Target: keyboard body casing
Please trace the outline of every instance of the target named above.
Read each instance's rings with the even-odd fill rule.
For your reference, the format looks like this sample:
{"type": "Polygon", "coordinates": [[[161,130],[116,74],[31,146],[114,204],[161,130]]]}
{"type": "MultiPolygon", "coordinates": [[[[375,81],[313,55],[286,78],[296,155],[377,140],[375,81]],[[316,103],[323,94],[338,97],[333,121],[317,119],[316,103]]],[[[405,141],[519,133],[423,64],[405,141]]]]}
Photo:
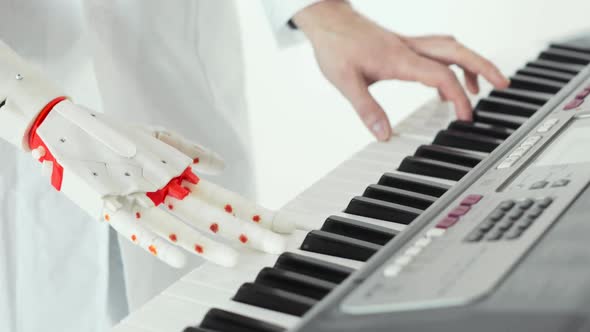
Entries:
{"type": "MultiPolygon", "coordinates": [[[[308,313],[294,331],[326,332],[339,331],[509,331],[590,331],[590,188],[590,164],[586,163],[539,167],[536,162],[559,137],[570,129],[573,119],[584,119],[590,115],[590,101],[573,112],[563,111],[565,105],[586,87],[590,87],[590,67],[587,67],[558,94],[503,144],[417,219],[399,236],[392,241],[318,306],[308,313]],[[471,245],[461,240],[503,201],[545,197],[555,197],[554,202],[527,232],[518,240],[471,245]],[[447,230],[449,237],[421,264],[414,264],[409,272],[392,279],[383,276],[384,269],[453,209],[467,194],[480,194],[485,197],[454,228],[447,230]],[[528,138],[535,135],[546,120],[557,117],[559,125],[540,135],[542,139],[511,168],[499,170],[498,166],[528,138]],[[540,180],[547,179],[551,182],[560,177],[569,178],[570,186],[556,188],[529,189],[540,180]]],[[[585,151],[590,155],[590,139],[577,142],[588,147],[585,151]]]]}

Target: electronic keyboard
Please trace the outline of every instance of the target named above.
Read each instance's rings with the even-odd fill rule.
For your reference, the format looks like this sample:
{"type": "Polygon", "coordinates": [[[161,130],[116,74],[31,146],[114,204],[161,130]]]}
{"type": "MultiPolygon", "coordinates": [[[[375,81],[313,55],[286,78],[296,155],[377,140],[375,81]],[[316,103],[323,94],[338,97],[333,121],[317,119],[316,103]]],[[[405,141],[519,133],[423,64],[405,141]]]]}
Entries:
{"type": "Polygon", "coordinates": [[[233,270],[206,263],[193,271],[114,327],[114,332],[175,332],[386,331],[590,331],[590,190],[586,190],[590,176],[590,38],[581,38],[551,45],[512,76],[509,88],[493,91],[474,106],[474,122],[457,121],[449,104],[434,102],[426,104],[393,129],[397,134],[387,143],[371,143],[282,208],[308,216],[289,239],[289,251],[278,256],[248,251],[233,270]]]}

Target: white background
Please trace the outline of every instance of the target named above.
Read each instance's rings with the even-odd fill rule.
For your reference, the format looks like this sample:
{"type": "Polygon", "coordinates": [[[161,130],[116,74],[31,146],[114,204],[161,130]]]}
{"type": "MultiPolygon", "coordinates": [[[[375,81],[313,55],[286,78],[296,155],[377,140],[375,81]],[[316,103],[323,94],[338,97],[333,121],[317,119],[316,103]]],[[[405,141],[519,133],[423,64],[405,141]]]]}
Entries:
{"type": "MultiPolygon", "coordinates": [[[[307,43],[283,50],[278,50],[258,1],[237,1],[240,8],[245,45],[248,83],[248,100],[250,109],[260,202],[272,208],[278,208],[372,139],[344,99],[323,78],[317,68],[311,49],[307,43]]],[[[442,1],[359,0],[353,2],[361,11],[384,26],[407,35],[435,34],[452,34],[462,42],[495,61],[505,73],[510,74],[527,60],[535,57],[548,40],[590,29],[590,1],[574,0],[549,1],[545,0],[516,0],[486,1],[464,0],[442,1]]],[[[433,91],[415,84],[384,81],[371,90],[387,111],[393,122],[399,121],[427,99],[435,95],[433,91]]]]}

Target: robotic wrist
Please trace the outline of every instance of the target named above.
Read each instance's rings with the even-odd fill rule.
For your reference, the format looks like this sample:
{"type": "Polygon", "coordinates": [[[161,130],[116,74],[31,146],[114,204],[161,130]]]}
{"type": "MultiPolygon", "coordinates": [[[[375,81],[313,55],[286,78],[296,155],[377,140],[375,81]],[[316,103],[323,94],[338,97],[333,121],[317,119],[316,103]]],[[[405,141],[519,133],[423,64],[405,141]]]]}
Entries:
{"type": "Polygon", "coordinates": [[[8,46],[0,40],[0,137],[24,151],[30,151],[28,140],[31,127],[42,111],[48,107],[55,99],[63,95],[59,89],[52,83],[44,78],[42,74],[25,61],[8,46]]]}

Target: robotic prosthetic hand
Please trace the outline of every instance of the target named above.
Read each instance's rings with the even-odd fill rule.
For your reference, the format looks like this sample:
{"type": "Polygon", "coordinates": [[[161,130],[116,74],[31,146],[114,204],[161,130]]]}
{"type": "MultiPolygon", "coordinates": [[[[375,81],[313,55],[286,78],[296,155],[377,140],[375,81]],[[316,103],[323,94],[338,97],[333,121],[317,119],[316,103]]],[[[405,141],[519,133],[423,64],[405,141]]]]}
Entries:
{"type": "Polygon", "coordinates": [[[72,103],[8,47],[0,41],[0,136],[25,151],[30,151],[34,159],[42,163],[42,171],[50,180],[52,185],[92,216],[105,221],[123,236],[174,267],[182,267],[185,262],[184,252],[180,248],[226,267],[234,265],[238,259],[237,251],[225,243],[249,247],[270,253],[284,252],[286,239],[277,233],[291,233],[294,229],[294,223],[288,215],[273,212],[251,203],[238,195],[199,178],[193,171],[216,172],[223,168],[223,163],[217,155],[173,133],[149,128],[134,127],[72,103]]]}

